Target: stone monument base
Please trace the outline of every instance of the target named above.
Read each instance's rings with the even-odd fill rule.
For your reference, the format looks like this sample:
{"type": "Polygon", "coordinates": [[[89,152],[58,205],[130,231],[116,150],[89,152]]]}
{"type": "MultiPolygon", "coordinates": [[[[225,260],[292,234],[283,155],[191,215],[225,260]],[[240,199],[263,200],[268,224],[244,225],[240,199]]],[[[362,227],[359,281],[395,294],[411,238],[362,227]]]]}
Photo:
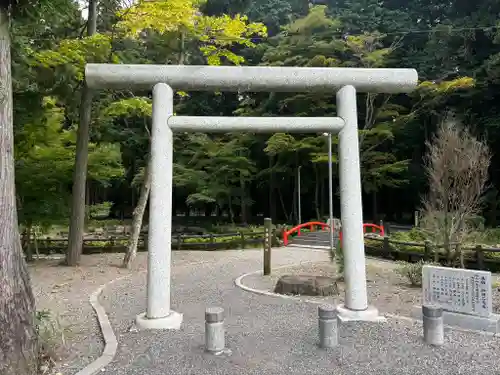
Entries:
{"type": "MultiPolygon", "coordinates": [[[[483,317],[448,311],[443,311],[443,321],[445,325],[471,330],[487,332],[495,334],[500,334],[500,314],[492,314],[488,317],[483,317]]],[[[422,320],[422,306],[412,306],[412,317],[417,319],[422,320]]]]}

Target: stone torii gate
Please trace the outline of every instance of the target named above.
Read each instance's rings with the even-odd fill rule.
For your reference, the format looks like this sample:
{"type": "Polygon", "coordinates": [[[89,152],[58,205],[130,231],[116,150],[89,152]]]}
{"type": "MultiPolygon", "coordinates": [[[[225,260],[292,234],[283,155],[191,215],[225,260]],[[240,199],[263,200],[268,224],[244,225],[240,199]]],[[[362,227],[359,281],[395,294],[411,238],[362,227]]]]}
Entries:
{"type": "Polygon", "coordinates": [[[368,305],[363,230],[356,92],[393,93],[410,92],[417,86],[418,74],[414,69],[319,68],[299,67],[253,67],[87,64],[86,69],[86,82],[90,89],[153,89],[153,107],[151,140],[152,174],[148,243],[147,310],[136,318],[139,328],[162,329],[180,329],[183,315],[170,309],[170,305],[173,148],[173,131],[188,132],[223,132],[242,131],[253,132],[338,133],[341,218],[343,229],[343,239],[345,290],[345,304],[338,307],[339,318],[343,320],[380,320],[377,308],[368,305]],[[173,115],[174,90],[196,91],[299,92],[313,92],[336,93],[338,117],[198,117],[173,115]]]}

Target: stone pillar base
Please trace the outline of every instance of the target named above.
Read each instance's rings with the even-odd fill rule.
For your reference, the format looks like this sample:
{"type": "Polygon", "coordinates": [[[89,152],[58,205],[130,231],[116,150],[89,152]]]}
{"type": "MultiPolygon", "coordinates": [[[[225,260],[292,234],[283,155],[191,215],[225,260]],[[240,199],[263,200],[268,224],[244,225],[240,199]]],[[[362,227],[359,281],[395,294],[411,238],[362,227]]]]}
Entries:
{"type": "Polygon", "coordinates": [[[359,311],[347,309],[344,305],[338,305],[337,308],[338,319],[342,322],[358,321],[379,322],[386,322],[386,317],[379,315],[379,312],[377,308],[373,306],[369,306],[366,310],[359,311]]]}
{"type": "Polygon", "coordinates": [[[161,318],[151,319],[147,318],[146,313],[139,314],[136,318],[136,322],[137,328],[141,330],[154,329],[161,329],[180,330],[183,319],[183,314],[178,313],[172,310],[169,315],[165,317],[161,318]]]}

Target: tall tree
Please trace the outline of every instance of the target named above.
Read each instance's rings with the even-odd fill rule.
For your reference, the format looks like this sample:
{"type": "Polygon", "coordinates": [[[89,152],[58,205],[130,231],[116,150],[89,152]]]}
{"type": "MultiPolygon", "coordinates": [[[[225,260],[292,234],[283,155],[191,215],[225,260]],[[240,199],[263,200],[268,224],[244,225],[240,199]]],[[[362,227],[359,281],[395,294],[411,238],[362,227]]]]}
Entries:
{"type": "MultiPolygon", "coordinates": [[[[218,17],[201,15],[200,6],[203,2],[198,0],[160,1],[156,2],[140,1],[124,10],[121,26],[135,36],[146,30],[155,32],[171,40],[177,40],[173,56],[166,60],[181,64],[186,63],[185,46],[188,41],[194,42],[197,46],[209,65],[219,65],[223,62],[238,64],[245,60],[230,49],[234,44],[249,47],[256,46],[250,39],[254,36],[266,36],[266,29],[261,23],[247,23],[247,17],[238,14],[234,16],[223,15],[218,17]]],[[[132,231],[123,264],[124,267],[130,267],[135,257],[142,222],[150,190],[150,168],[146,166],[141,171],[143,184],[140,189],[140,196],[133,217],[132,231]]],[[[141,102],[135,102],[142,107],[141,102]]]]}
{"type": "Polygon", "coordinates": [[[35,327],[35,302],[25,261],[22,253],[18,225],[16,203],[14,160],[13,103],[11,65],[10,18],[11,4],[3,2],[0,6],[0,331],[2,335],[0,342],[0,373],[7,375],[21,374],[32,375],[36,374],[38,369],[38,356],[37,337],[35,327]]]}
{"type": "MultiPolygon", "coordinates": [[[[84,80],[82,90],[79,116],[80,120],[77,136],[77,144],[73,180],[71,218],[69,230],[68,247],[66,255],[66,264],[69,266],[75,266],[79,263],[82,250],[84,228],[85,222],[85,201],[88,159],[88,148],[92,106],[92,93],[84,80]]],[[[87,34],[90,38],[96,33],[97,17],[97,6],[98,0],[89,0],[87,27],[87,34]]]]}
{"type": "Polygon", "coordinates": [[[460,259],[460,266],[464,268],[464,261],[460,246],[471,234],[476,229],[471,227],[471,219],[480,212],[487,181],[491,155],[489,148],[486,143],[473,136],[468,129],[464,127],[452,118],[448,118],[441,124],[431,142],[427,142],[426,164],[425,168],[429,179],[429,192],[423,201],[423,212],[422,225],[434,243],[443,244],[450,263],[460,259]],[[452,252],[452,243],[457,250],[452,252]]]}

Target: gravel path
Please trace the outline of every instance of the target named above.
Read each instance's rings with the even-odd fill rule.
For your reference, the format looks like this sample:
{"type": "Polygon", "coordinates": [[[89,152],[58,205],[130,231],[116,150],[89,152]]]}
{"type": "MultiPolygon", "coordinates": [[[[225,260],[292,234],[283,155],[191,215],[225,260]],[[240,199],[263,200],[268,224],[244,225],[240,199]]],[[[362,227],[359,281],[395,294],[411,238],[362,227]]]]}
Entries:
{"type": "MultiPolygon", "coordinates": [[[[145,273],[139,273],[122,282],[113,284],[104,291],[101,300],[109,315],[120,344],[116,359],[101,373],[110,375],[221,374],[241,375],[254,374],[295,374],[299,375],[318,374],[394,375],[403,374],[466,375],[486,373],[494,374],[500,366],[500,340],[491,336],[447,330],[445,347],[432,348],[422,344],[420,323],[389,319],[387,323],[357,323],[343,324],[340,328],[340,346],[333,350],[324,351],[317,348],[317,306],[279,298],[248,293],[234,286],[234,279],[242,274],[261,268],[261,252],[246,250],[208,253],[196,252],[196,263],[180,265],[173,268],[172,309],[184,313],[184,324],[180,331],[130,331],[135,314],[143,312],[145,304],[145,273]],[[212,305],[225,307],[226,313],[226,341],[232,355],[212,356],[203,353],[204,308],[212,305]]],[[[288,249],[273,250],[273,266],[311,260],[320,261],[327,259],[327,253],[288,249]]]]}
{"type": "MultiPolygon", "coordinates": [[[[397,263],[377,259],[369,258],[367,261],[367,282],[368,298],[369,302],[378,308],[380,312],[411,317],[412,306],[422,304],[422,295],[421,288],[411,287],[406,280],[396,273],[397,263]]],[[[336,277],[337,273],[334,265],[329,260],[311,264],[297,265],[277,270],[270,276],[264,276],[257,274],[247,276],[242,280],[243,284],[252,288],[262,290],[273,291],[279,277],[286,274],[322,275],[332,277],[336,277]]],[[[329,303],[344,303],[344,283],[338,283],[339,291],[340,296],[330,297],[303,297],[313,301],[329,303]]],[[[500,313],[500,287],[494,287],[492,295],[494,312],[500,313]]]]}
{"type": "Polygon", "coordinates": [[[66,345],[53,347],[59,360],[54,371],[61,371],[64,375],[68,372],[73,373],[89,364],[101,355],[104,345],[98,324],[93,309],[89,302],[89,295],[99,287],[119,277],[126,276],[145,269],[146,261],[146,253],[139,253],[133,270],[126,270],[118,267],[124,254],[107,254],[83,255],[79,267],[66,267],[60,265],[61,260],[40,260],[29,264],[29,269],[38,311],[45,310],[49,312],[53,321],[59,322],[62,328],[56,330],[55,334],[51,336],[54,342],[60,342],[63,333],[66,341],[66,345]]]}

